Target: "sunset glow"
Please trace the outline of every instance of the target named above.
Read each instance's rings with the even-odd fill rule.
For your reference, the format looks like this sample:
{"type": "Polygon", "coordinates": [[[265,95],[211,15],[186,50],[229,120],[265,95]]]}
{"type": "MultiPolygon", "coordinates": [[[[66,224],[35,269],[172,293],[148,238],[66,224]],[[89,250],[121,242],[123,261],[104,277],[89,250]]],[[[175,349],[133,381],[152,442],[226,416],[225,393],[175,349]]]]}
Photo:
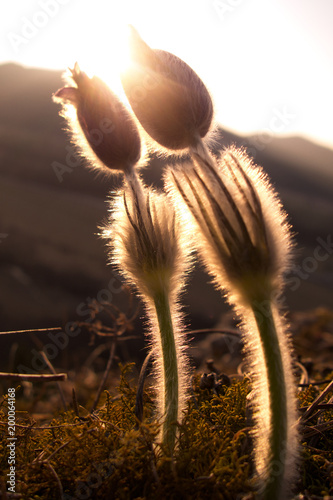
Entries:
{"type": "Polygon", "coordinates": [[[101,36],[98,36],[97,51],[93,50],[89,50],[85,43],[80,46],[78,50],[77,61],[78,59],[82,71],[84,71],[91,77],[95,75],[107,83],[110,87],[119,97],[124,98],[124,93],[120,81],[120,73],[125,69],[128,64],[129,59],[128,42],[128,25],[124,22],[114,22],[109,24],[109,31],[103,30],[101,36]]]}
{"type": "Polygon", "coordinates": [[[183,59],[198,73],[214,96],[217,120],[225,127],[243,133],[259,131],[282,134],[302,134],[333,146],[330,118],[333,113],[333,103],[330,97],[333,80],[332,55],[333,47],[332,32],[328,20],[333,16],[333,4],[328,0],[323,0],[320,7],[313,2],[296,0],[291,4],[285,0],[218,1],[196,2],[171,0],[167,5],[149,0],[120,2],[101,0],[94,2],[71,0],[51,0],[27,1],[19,0],[0,7],[0,26],[3,36],[0,52],[0,62],[13,61],[29,66],[63,70],[78,61],[82,70],[99,76],[107,82],[115,92],[123,96],[118,73],[126,62],[126,26],[131,23],[151,47],[170,51],[183,59]],[[276,121],[276,115],[288,116],[272,128],[271,123],[276,121]]]}

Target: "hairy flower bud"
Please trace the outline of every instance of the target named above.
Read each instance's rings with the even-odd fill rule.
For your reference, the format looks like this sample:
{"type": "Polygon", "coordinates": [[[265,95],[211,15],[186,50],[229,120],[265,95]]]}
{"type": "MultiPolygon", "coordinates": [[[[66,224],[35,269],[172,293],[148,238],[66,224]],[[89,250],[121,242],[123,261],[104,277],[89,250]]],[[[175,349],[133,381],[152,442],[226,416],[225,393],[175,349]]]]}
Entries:
{"type": "Polygon", "coordinates": [[[130,282],[134,282],[142,295],[146,297],[151,297],[160,290],[165,290],[172,295],[177,294],[182,283],[181,277],[185,270],[188,252],[183,233],[180,229],[180,225],[175,216],[174,210],[165,194],[154,192],[148,188],[144,187],[134,174],[126,177],[126,182],[122,196],[114,198],[112,219],[116,222],[112,226],[113,255],[121,273],[125,275],[130,282]]]}
{"type": "Polygon", "coordinates": [[[213,112],[213,104],[208,91],[198,75],[183,61],[169,52],[151,49],[140,37],[133,27],[130,41],[131,57],[132,62],[129,67],[122,75],[122,84],[134,112],[145,130],[156,142],[169,149],[175,150],[184,149],[196,144],[199,138],[203,138],[209,130],[212,122],[213,112]]]}
{"type": "Polygon", "coordinates": [[[232,147],[225,150],[218,163],[202,145],[191,151],[193,162],[180,168],[169,170],[166,175],[167,189],[178,207],[178,212],[187,221],[203,263],[231,304],[242,321],[241,327],[243,334],[244,351],[247,355],[247,366],[252,379],[251,402],[254,422],[253,435],[257,493],[255,497],[264,500],[284,500],[290,498],[290,486],[295,477],[298,452],[297,414],[295,396],[296,391],[289,337],[286,324],[280,310],[278,296],[283,286],[283,273],[289,268],[291,243],[289,226],[279,200],[263,171],[252,163],[243,150],[232,147]]]}
{"type": "Polygon", "coordinates": [[[190,250],[185,233],[181,229],[181,225],[171,204],[164,193],[157,193],[143,185],[134,172],[127,176],[123,192],[113,199],[111,223],[104,231],[105,237],[110,238],[111,259],[130,283],[134,284],[145,302],[151,326],[150,334],[157,398],[157,416],[162,423],[161,430],[162,442],[168,454],[172,454],[175,445],[177,430],[175,421],[181,421],[185,403],[188,384],[187,359],[184,353],[185,341],[181,326],[181,316],[178,304],[179,295],[190,260],[190,250]]]}
{"type": "Polygon", "coordinates": [[[289,262],[291,244],[288,224],[280,203],[263,171],[253,164],[243,151],[232,147],[225,150],[218,164],[214,162],[202,151],[193,154],[194,162],[182,169],[170,170],[167,175],[168,187],[182,207],[187,207],[192,215],[190,223],[203,259],[210,273],[222,279],[218,281],[220,286],[229,288],[234,303],[234,295],[238,295],[238,300],[249,302],[265,290],[269,294],[281,285],[280,279],[289,262]],[[198,225],[202,233],[196,233],[198,225]]]}
{"type": "MultiPolygon", "coordinates": [[[[90,78],[84,73],[80,71],[78,64],[76,63],[70,79],[78,86],[74,87],[65,87],[58,90],[54,95],[55,100],[73,105],[76,109],[76,119],[70,121],[71,127],[84,154],[99,167],[120,170],[130,169],[140,160],[141,150],[140,136],[136,125],[130,113],[103,81],[96,77],[90,78]],[[82,131],[85,139],[82,141],[82,131]]],[[[65,113],[66,118],[70,118],[70,113],[65,113]]]]}

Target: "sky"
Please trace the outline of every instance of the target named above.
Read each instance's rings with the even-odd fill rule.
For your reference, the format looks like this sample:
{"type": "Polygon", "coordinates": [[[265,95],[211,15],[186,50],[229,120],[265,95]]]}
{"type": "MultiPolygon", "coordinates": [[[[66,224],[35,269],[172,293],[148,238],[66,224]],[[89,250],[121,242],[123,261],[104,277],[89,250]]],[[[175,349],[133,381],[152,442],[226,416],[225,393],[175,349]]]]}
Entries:
{"type": "Polygon", "coordinates": [[[117,92],[121,93],[119,73],[126,60],[126,26],[132,23],[149,46],[172,52],[186,61],[201,77],[209,89],[214,99],[216,119],[222,126],[242,134],[261,132],[265,134],[301,135],[333,148],[333,129],[332,125],[333,107],[333,0],[169,0],[165,2],[153,0],[8,0],[0,2],[0,63],[12,61],[28,66],[64,70],[78,61],[82,71],[100,76],[117,92]]]}

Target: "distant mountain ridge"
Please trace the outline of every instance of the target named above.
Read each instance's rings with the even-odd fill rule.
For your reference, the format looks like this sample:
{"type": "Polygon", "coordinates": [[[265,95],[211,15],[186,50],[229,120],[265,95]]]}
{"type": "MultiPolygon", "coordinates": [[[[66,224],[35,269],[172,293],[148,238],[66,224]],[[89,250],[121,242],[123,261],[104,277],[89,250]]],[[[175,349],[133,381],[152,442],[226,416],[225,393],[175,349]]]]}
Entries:
{"type": "MultiPolygon", "coordinates": [[[[44,155],[54,157],[54,161],[65,162],[70,148],[68,138],[63,130],[65,126],[64,120],[58,115],[59,107],[52,102],[52,94],[63,84],[61,72],[27,68],[11,63],[0,66],[0,131],[2,167],[1,171],[11,175],[18,173],[26,178],[44,181],[59,187],[59,182],[51,168],[45,171],[44,155]],[[43,169],[40,164],[28,169],[16,162],[10,150],[18,145],[14,139],[22,146],[21,152],[25,153],[25,148],[32,150],[37,160],[43,162],[43,169]],[[11,168],[5,166],[8,160],[11,164],[11,168]],[[34,142],[37,133],[39,140],[34,142]]],[[[244,146],[255,156],[254,160],[262,165],[278,188],[291,186],[298,190],[305,189],[324,197],[331,198],[333,191],[333,150],[318,145],[300,137],[279,138],[272,135],[263,142],[259,135],[244,137],[221,128],[218,141],[222,147],[233,143],[244,146]]],[[[82,189],[85,182],[73,183],[65,173],[61,189],[82,189]]],[[[96,194],[104,192],[104,182],[97,180],[95,186],[88,185],[96,194]]],[[[81,171],[80,176],[91,179],[91,173],[87,176],[81,171]]],[[[19,156],[21,151],[15,151],[19,156]]]]}
{"type": "MultiPolygon", "coordinates": [[[[82,167],[80,162],[73,157],[68,135],[64,132],[65,122],[58,114],[60,108],[52,102],[52,95],[62,84],[61,72],[26,68],[13,64],[3,64],[0,68],[0,232],[8,236],[0,242],[0,309],[5,327],[15,327],[18,323],[22,327],[48,323],[60,323],[55,319],[73,314],[75,307],[91,290],[91,295],[104,287],[112,273],[106,266],[106,252],[104,243],[96,237],[97,228],[107,217],[106,197],[121,183],[120,179],[105,179],[82,167]],[[56,164],[70,167],[59,177],[56,172],[56,164]]],[[[280,195],[296,232],[298,241],[303,250],[299,259],[311,256],[318,237],[325,238],[332,233],[333,211],[333,151],[298,137],[282,138],[270,137],[266,144],[260,143],[260,136],[243,137],[221,128],[218,135],[218,142],[221,148],[233,143],[247,147],[255,156],[255,160],[269,175],[280,195]]],[[[333,303],[332,257],[325,262],[303,283],[299,301],[309,307],[315,286],[318,303],[333,303]]],[[[144,173],[145,181],[160,185],[164,161],[154,157],[144,173]]],[[[218,295],[213,291],[214,299],[197,295],[191,291],[193,304],[202,304],[213,318],[217,313],[218,295]]]]}

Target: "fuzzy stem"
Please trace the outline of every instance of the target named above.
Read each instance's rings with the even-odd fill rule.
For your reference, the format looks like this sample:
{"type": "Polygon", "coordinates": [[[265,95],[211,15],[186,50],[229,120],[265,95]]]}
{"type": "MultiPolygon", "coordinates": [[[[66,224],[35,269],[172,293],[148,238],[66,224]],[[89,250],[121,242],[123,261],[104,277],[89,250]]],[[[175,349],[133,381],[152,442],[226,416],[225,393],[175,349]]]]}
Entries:
{"type": "Polygon", "coordinates": [[[269,401],[270,421],[270,434],[268,438],[269,448],[269,457],[266,466],[268,474],[263,487],[261,498],[265,500],[278,500],[280,497],[283,480],[285,473],[285,462],[287,442],[287,397],[286,382],[283,365],[282,355],[277,331],[270,301],[265,301],[267,308],[264,315],[259,309],[256,300],[251,306],[255,316],[261,342],[267,373],[267,381],[269,401]],[[278,473],[272,469],[277,465],[278,473]]]}
{"type": "Polygon", "coordinates": [[[163,416],[164,418],[162,432],[162,443],[171,455],[175,445],[176,431],[177,429],[175,424],[177,420],[178,414],[179,385],[178,378],[178,371],[177,354],[168,293],[164,290],[159,291],[161,292],[155,293],[153,298],[156,310],[160,330],[163,364],[164,388],[163,416]]]}

